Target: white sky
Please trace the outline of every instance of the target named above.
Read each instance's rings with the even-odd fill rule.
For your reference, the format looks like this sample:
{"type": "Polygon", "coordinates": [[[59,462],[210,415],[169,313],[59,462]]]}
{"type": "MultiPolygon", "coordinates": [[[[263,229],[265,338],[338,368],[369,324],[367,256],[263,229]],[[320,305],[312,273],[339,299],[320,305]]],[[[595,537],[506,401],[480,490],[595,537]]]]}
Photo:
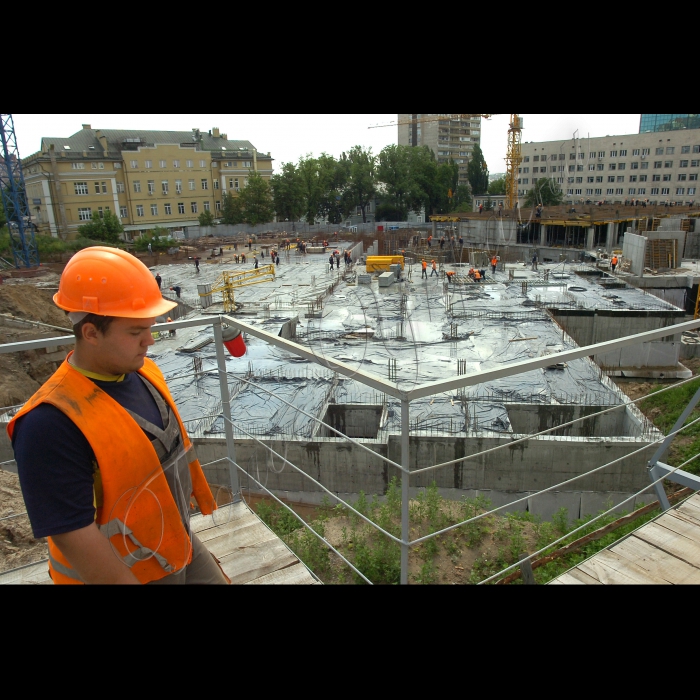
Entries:
{"type": "MultiPolygon", "coordinates": [[[[398,127],[367,128],[376,124],[387,124],[397,119],[398,114],[245,114],[241,115],[225,114],[13,114],[20,157],[25,157],[39,150],[42,136],[67,137],[80,130],[83,123],[88,123],[95,129],[190,130],[195,127],[205,132],[216,126],[231,139],[249,140],[260,152],[271,152],[276,172],[284,162],[297,162],[300,157],[309,154],[317,156],[324,152],[336,157],[356,145],[371,147],[376,155],[387,145],[398,142],[398,127]]],[[[524,126],[522,141],[544,141],[570,138],[577,129],[579,137],[638,134],[640,114],[522,114],[524,126]]],[[[481,145],[490,173],[504,172],[509,115],[502,114],[483,121],[481,145]]]]}

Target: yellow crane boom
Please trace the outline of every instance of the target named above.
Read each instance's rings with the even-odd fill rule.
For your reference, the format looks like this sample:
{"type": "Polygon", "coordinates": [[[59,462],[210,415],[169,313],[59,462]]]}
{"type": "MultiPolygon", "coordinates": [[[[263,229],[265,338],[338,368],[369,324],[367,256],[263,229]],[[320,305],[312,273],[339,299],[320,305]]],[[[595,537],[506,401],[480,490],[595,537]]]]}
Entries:
{"type": "Polygon", "coordinates": [[[269,281],[274,281],[275,277],[275,265],[263,265],[258,268],[239,272],[232,272],[226,271],[221,273],[217,278],[209,291],[199,293],[200,297],[209,298],[210,300],[213,293],[221,292],[225,312],[231,312],[235,311],[234,289],[245,287],[269,281]]]}

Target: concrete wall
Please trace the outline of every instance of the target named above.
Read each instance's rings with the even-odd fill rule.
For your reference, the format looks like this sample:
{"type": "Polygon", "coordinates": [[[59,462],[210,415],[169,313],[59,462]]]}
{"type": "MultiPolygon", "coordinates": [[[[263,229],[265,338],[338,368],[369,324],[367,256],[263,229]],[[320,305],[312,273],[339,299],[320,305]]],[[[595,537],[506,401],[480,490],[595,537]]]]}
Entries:
{"type": "MultiPolygon", "coordinates": [[[[507,404],[506,409],[514,433],[525,435],[544,431],[554,427],[603,410],[603,406],[507,404]]],[[[552,437],[562,435],[576,437],[602,437],[623,436],[634,437],[639,435],[639,423],[628,421],[626,408],[620,405],[619,409],[584,420],[551,433],[552,437]]]]}
{"type": "Polygon", "coordinates": [[[625,233],[623,244],[623,259],[631,261],[631,266],[629,272],[638,276],[642,276],[644,267],[647,237],[641,235],[630,233],[625,233]]]}

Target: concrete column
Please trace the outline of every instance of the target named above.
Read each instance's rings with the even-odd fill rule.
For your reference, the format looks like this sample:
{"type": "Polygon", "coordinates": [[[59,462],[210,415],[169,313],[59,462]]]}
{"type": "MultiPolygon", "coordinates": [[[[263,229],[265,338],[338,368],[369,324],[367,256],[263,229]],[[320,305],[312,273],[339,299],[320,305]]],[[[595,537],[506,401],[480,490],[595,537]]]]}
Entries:
{"type": "Polygon", "coordinates": [[[540,245],[544,247],[545,246],[547,245],[547,228],[545,224],[541,224],[540,233],[540,245]]]}
{"type": "Polygon", "coordinates": [[[432,222],[432,233],[433,239],[436,239],[437,237],[437,222],[435,221],[432,222]]]}
{"type": "Polygon", "coordinates": [[[592,226],[587,229],[586,249],[590,251],[594,249],[595,233],[595,227],[592,226]]]}
{"type": "Polygon", "coordinates": [[[607,226],[605,247],[608,253],[610,253],[612,249],[614,244],[615,232],[615,227],[616,225],[612,222],[608,222],[607,226]]]}

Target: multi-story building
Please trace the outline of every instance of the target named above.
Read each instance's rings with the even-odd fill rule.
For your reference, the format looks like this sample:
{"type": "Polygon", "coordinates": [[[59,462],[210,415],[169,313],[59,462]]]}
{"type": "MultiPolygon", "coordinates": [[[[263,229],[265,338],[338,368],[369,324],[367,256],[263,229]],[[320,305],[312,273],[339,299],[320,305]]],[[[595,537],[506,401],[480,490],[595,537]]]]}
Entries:
{"type": "Polygon", "coordinates": [[[700,115],[696,114],[641,114],[639,133],[656,132],[662,132],[687,129],[695,129],[700,128],[700,115]]]}
{"type": "Polygon", "coordinates": [[[79,226],[96,214],[110,210],[120,218],[128,241],[157,226],[175,230],[198,224],[198,216],[205,211],[211,211],[215,218],[219,215],[223,194],[235,194],[246,185],[250,172],[257,172],[268,181],[272,174],[272,160],[270,153],[260,154],[249,141],[230,140],[216,128],[208,132],[117,130],[94,130],[86,123],[80,131],[67,138],[42,137],[41,150],[22,161],[32,219],[39,233],[75,238],[79,226]]]}
{"type": "Polygon", "coordinates": [[[568,201],[588,200],[621,203],[631,199],[647,200],[651,203],[675,202],[686,203],[697,199],[700,170],[700,128],[659,133],[648,133],[545,142],[525,142],[521,146],[522,162],[518,170],[518,196],[524,198],[540,178],[549,178],[559,185],[568,201]]]}
{"type": "Polygon", "coordinates": [[[481,128],[481,117],[475,117],[468,119],[450,119],[448,115],[430,114],[398,114],[398,145],[423,146],[428,146],[435,154],[438,163],[447,162],[451,157],[459,166],[459,185],[468,185],[467,172],[467,167],[473,151],[474,145],[480,141],[481,128]],[[401,124],[401,122],[412,122],[407,124],[401,124]]]}

